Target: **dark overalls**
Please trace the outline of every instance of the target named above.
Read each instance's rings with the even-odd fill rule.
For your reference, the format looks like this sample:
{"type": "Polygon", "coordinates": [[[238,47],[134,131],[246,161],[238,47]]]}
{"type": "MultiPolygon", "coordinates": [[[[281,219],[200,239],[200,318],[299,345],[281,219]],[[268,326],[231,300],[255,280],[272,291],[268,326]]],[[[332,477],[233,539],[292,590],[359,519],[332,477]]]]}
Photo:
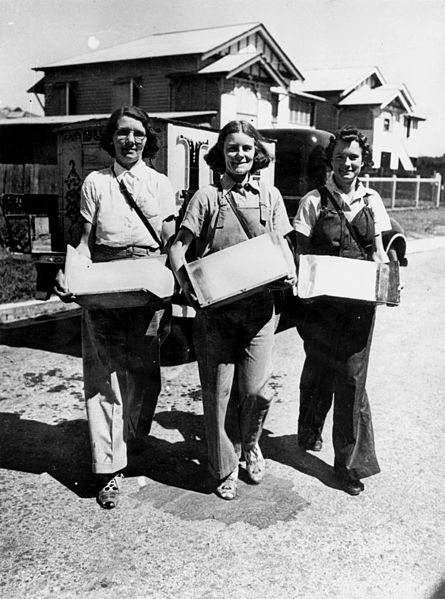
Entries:
{"type": "MultiPolygon", "coordinates": [[[[333,442],[335,454],[334,469],[355,478],[363,478],[378,473],[380,469],[376,458],[370,408],[365,387],[375,313],[375,306],[329,300],[318,300],[306,305],[304,319],[298,329],[303,340],[306,356],[300,383],[300,409],[298,427],[299,445],[310,445],[320,438],[326,416],[334,399],[333,430],[333,442]]],[[[311,237],[308,253],[314,254],[339,256],[356,259],[371,259],[375,235],[373,215],[365,197],[366,205],[355,216],[351,224],[354,229],[356,240],[351,234],[346,224],[346,218],[342,211],[337,211],[327,196],[326,188],[321,188],[321,212],[311,237]]]]}
{"type": "MultiPolygon", "coordinates": [[[[223,479],[236,469],[241,455],[241,447],[258,443],[271,400],[265,391],[272,371],[272,354],[275,325],[273,295],[267,291],[262,291],[251,296],[222,307],[198,311],[194,322],[194,344],[197,356],[202,390],[208,452],[208,468],[216,479],[223,479]]],[[[205,241],[206,253],[212,253],[247,240],[247,236],[226,199],[219,190],[218,195],[219,211],[214,217],[215,226],[205,241]]],[[[252,235],[257,236],[271,230],[269,208],[258,201],[257,206],[247,207],[238,206],[252,235]]]]}

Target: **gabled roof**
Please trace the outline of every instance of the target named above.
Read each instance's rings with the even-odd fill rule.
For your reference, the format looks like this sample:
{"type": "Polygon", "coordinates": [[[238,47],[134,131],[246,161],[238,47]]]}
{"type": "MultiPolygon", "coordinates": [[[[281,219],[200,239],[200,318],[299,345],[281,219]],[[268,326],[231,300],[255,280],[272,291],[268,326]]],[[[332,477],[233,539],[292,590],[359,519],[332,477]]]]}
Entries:
{"type": "Polygon", "coordinates": [[[252,23],[181,31],[175,31],[155,34],[125,43],[87,53],[40,67],[36,67],[35,70],[41,70],[45,68],[94,63],[147,58],[185,54],[200,54],[208,51],[230,39],[241,36],[257,25],[257,23],[252,23]]]}
{"type": "Polygon", "coordinates": [[[302,75],[263,25],[257,22],[217,27],[160,33],[122,44],[107,48],[101,49],[43,66],[35,67],[34,70],[44,70],[52,68],[95,63],[120,61],[188,54],[200,54],[204,60],[223,52],[231,46],[249,36],[259,34],[271,48],[288,71],[292,79],[302,79],[302,75]]]}
{"type": "Polygon", "coordinates": [[[259,63],[261,66],[276,83],[278,85],[285,85],[285,81],[274,66],[268,63],[263,57],[261,52],[255,53],[229,54],[201,69],[201,70],[197,73],[203,75],[215,73],[227,73],[226,78],[229,79],[239,73],[253,65],[259,63]]]}
{"type": "Polygon", "coordinates": [[[242,39],[246,34],[253,35],[256,33],[260,33],[263,38],[279,57],[293,76],[297,79],[302,80],[303,77],[300,71],[296,68],[294,64],[284,52],[262,23],[257,23],[249,30],[244,32],[236,37],[217,45],[203,55],[202,59],[205,60],[218,53],[222,52],[231,45],[242,39]]]}
{"type": "Polygon", "coordinates": [[[402,104],[408,115],[421,120],[426,120],[422,116],[414,114],[413,109],[414,104],[410,95],[405,85],[391,85],[387,84],[371,89],[367,87],[363,87],[351,93],[339,102],[338,106],[342,107],[347,106],[370,105],[378,105],[382,110],[389,105],[396,99],[402,104]]]}
{"type": "Polygon", "coordinates": [[[378,67],[372,66],[355,67],[311,70],[304,71],[305,80],[301,85],[301,90],[316,93],[318,92],[341,91],[341,96],[346,96],[370,76],[375,75],[383,85],[386,82],[378,67]]]}

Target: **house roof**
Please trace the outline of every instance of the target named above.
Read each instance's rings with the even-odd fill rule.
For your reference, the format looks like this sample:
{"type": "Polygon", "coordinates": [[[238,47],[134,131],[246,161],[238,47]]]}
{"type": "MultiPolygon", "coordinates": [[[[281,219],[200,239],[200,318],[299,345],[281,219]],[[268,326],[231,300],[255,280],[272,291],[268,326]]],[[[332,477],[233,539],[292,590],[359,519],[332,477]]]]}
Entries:
{"type": "Polygon", "coordinates": [[[34,67],[34,70],[44,70],[59,67],[87,64],[169,56],[188,54],[200,54],[204,60],[223,52],[228,47],[250,35],[259,33],[276,54],[289,72],[291,78],[302,79],[300,72],[263,25],[257,22],[224,26],[154,34],[150,36],[115,46],[98,50],[39,67],[34,67]]]}
{"type": "Polygon", "coordinates": [[[342,91],[342,96],[349,94],[352,90],[371,75],[375,74],[382,84],[387,83],[379,69],[374,66],[361,66],[355,67],[310,70],[304,71],[305,80],[301,84],[302,91],[313,92],[342,91]]]}
{"type": "Polygon", "coordinates": [[[197,73],[203,75],[215,73],[227,73],[226,78],[229,79],[247,68],[255,64],[260,63],[262,67],[269,75],[273,79],[277,85],[285,85],[285,82],[283,78],[275,67],[266,61],[261,52],[251,53],[229,54],[201,69],[201,70],[197,73]]]}
{"type": "Polygon", "coordinates": [[[225,44],[229,41],[245,34],[259,25],[258,23],[247,23],[234,25],[154,34],[149,36],[107,48],[97,50],[43,66],[35,67],[35,71],[49,68],[73,65],[96,63],[167,56],[182,54],[200,54],[211,51],[216,47],[225,44]]]}
{"type": "Polygon", "coordinates": [[[365,105],[378,105],[383,108],[392,102],[392,101],[398,97],[407,110],[409,110],[409,104],[399,88],[391,85],[384,85],[376,88],[363,87],[354,91],[344,98],[337,104],[340,106],[365,105]]]}
{"type": "MultiPolygon", "coordinates": [[[[57,116],[28,117],[16,118],[12,119],[8,118],[0,118],[0,126],[5,125],[62,125],[93,120],[109,119],[110,113],[106,114],[63,115],[57,116]]],[[[197,116],[215,115],[216,111],[180,111],[176,112],[164,112],[150,113],[150,118],[156,118],[168,120],[178,119],[197,116]]]]}
{"type": "Polygon", "coordinates": [[[378,105],[382,110],[397,98],[400,101],[409,116],[422,120],[427,120],[422,115],[416,115],[413,111],[413,104],[412,99],[408,91],[404,85],[392,85],[387,84],[374,88],[363,87],[351,93],[339,102],[338,106],[342,107],[347,106],[370,105],[378,105]]]}

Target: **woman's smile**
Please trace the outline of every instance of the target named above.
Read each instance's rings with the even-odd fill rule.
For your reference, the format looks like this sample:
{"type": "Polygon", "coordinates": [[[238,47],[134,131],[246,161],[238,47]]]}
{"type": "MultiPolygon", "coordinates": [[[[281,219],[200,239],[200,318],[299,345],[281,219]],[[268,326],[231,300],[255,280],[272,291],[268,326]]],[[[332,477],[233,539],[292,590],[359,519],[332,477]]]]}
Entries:
{"type": "Polygon", "coordinates": [[[224,143],[224,154],[226,170],[227,174],[237,181],[241,181],[251,171],[255,154],[255,139],[242,132],[234,132],[226,136],[224,143]]]}

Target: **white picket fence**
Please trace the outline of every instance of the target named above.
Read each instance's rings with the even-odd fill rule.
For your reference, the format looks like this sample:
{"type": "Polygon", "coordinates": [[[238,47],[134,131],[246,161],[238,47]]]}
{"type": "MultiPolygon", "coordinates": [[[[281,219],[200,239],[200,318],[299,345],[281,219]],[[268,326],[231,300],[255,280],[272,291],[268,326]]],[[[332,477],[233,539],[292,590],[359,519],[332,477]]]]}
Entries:
{"type": "Polygon", "coordinates": [[[381,195],[386,207],[394,210],[411,208],[415,209],[431,207],[439,207],[441,197],[442,181],[440,173],[436,173],[435,177],[429,178],[423,178],[419,176],[411,178],[401,178],[396,176],[388,177],[373,177],[366,175],[360,178],[364,185],[377,191],[381,195]]]}

